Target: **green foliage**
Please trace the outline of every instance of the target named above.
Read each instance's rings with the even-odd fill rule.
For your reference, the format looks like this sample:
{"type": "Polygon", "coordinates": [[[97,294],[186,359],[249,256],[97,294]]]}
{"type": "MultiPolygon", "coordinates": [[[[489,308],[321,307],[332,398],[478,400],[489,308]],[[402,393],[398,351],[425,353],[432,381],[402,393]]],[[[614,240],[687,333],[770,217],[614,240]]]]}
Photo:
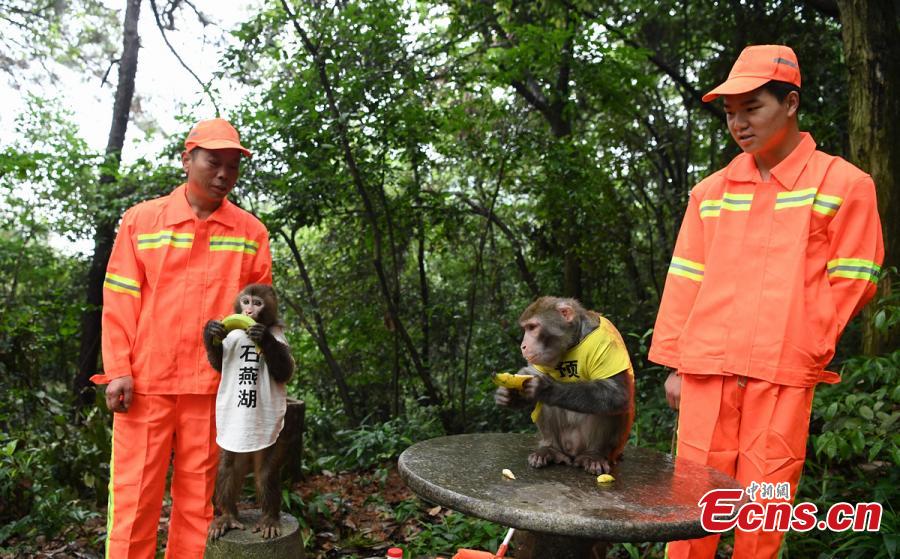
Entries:
{"type": "Polygon", "coordinates": [[[73,424],[68,415],[73,407],[65,386],[54,383],[46,383],[46,389],[35,392],[30,389],[2,387],[6,395],[0,402],[0,513],[0,545],[13,537],[26,546],[38,535],[50,537],[82,525],[86,519],[97,516],[97,501],[105,497],[109,451],[108,415],[98,409],[91,412],[82,425],[73,424]]]}
{"type": "Polygon", "coordinates": [[[395,460],[405,449],[416,442],[429,439],[444,434],[434,409],[425,407],[411,407],[408,416],[395,418],[381,423],[365,423],[358,428],[338,431],[335,436],[334,448],[340,449],[338,453],[321,455],[316,462],[316,468],[334,471],[353,470],[365,470],[391,460],[395,460]]]}
{"type": "Polygon", "coordinates": [[[79,71],[89,71],[98,77],[102,76],[110,58],[116,56],[116,48],[120,43],[116,12],[100,0],[79,0],[36,2],[29,0],[0,0],[0,11],[2,15],[3,31],[0,35],[0,70],[8,73],[12,82],[21,85],[22,77],[27,76],[29,81],[53,81],[58,70],[50,62],[55,62],[79,71]],[[28,71],[34,65],[34,71],[28,71]]]}
{"type": "Polygon", "coordinates": [[[867,463],[890,462],[900,466],[900,431],[897,423],[900,418],[900,351],[880,357],[859,357],[851,359],[844,365],[841,384],[818,389],[813,415],[814,433],[811,438],[817,457],[827,458],[826,463],[842,463],[863,461],[867,463]]]}
{"type": "Polygon", "coordinates": [[[39,224],[33,224],[31,230],[23,233],[0,229],[0,292],[0,302],[5,310],[0,315],[0,374],[1,382],[11,387],[26,387],[35,390],[48,381],[66,381],[66,366],[77,347],[77,339],[73,336],[77,333],[82,291],[79,286],[83,272],[83,262],[77,258],[62,257],[46,244],[45,231],[39,224]]]}
{"type": "Polygon", "coordinates": [[[880,532],[860,532],[789,534],[787,541],[788,557],[894,558],[900,539],[897,535],[900,524],[894,505],[900,498],[900,432],[896,426],[900,415],[900,350],[880,357],[854,357],[844,364],[841,384],[818,388],[813,410],[810,441],[815,454],[808,457],[797,500],[814,502],[821,514],[835,503],[879,502],[885,507],[880,532]]]}
{"type": "Polygon", "coordinates": [[[404,547],[404,557],[413,557],[443,555],[452,556],[458,548],[465,548],[485,550],[496,550],[507,530],[501,526],[482,520],[470,518],[460,514],[452,512],[442,516],[439,523],[423,525],[423,530],[410,542],[404,547]]]}
{"type": "MultiPolygon", "coordinates": [[[[872,315],[875,328],[882,333],[888,333],[897,330],[900,326],[900,291],[894,289],[887,293],[882,293],[873,303],[872,315]]],[[[893,285],[900,285],[900,273],[896,267],[892,267],[882,271],[879,281],[883,286],[885,282],[889,282],[893,285]]]]}

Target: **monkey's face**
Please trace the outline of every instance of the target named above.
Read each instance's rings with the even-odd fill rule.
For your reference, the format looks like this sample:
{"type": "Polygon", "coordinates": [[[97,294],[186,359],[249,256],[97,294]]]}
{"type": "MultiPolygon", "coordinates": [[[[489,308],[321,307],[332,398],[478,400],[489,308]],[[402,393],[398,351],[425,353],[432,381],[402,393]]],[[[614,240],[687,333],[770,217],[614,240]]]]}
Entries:
{"type": "Polygon", "coordinates": [[[546,327],[543,322],[539,317],[535,316],[521,323],[524,332],[521,345],[521,349],[522,355],[529,364],[536,365],[555,366],[559,358],[559,352],[554,350],[552,346],[552,340],[548,340],[548,333],[546,327]]]}
{"type": "Polygon", "coordinates": [[[261,314],[265,308],[265,302],[263,298],[258,296],[246,294],[242,294],[239,299],[240,312],[245,315],[249,316],[258,322],[261,314]]]}

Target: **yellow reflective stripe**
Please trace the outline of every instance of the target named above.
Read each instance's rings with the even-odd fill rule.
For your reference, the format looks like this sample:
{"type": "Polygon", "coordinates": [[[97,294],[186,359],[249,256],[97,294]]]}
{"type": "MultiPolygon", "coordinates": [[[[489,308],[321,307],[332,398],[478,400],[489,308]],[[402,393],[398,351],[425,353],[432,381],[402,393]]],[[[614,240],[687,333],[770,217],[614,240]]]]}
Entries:
{"type": "Polygon", "coordinates": [[[836,278],[857,279],[869,281],[876,284],[881,267],[873,261],[862,259],[844,258],[832,259],[827,264],[827,271],[829,278],[836,278]]]}
{"type": "Polygon", "coordinates": [[[776,199],[775,210],[780,210],[790,208],[807,206],[812,205],[816,197],[817,188],[814,187],[805,189],[786,192],[781,192],[776,195],[776,199]]]}
{"type": "Polygon", "coordinates": [[[678,257],[673,257],[667,273],[680,276],[696,281],[701,282],[704,276],[705,266],[701,263],[678,257]]]}
{"type": "Polygon", "coordinates": [[[250,254],[256,254],[259,247],[259,243],[250,239],[239,237],[217,236],[211,236],[210,241],[210,251],[229,251],[240,252],[250,254]]]}
{"type": "Polygon", "coordinates": [[[738,212],[743,211],[749,211],[752,203],[753,194],[742,194],[725,192],[722,199],[711,199],[702,201],[700,205],[700,217],[703,218],[720,216],[722,210],[726,210],[738,212]]]}
{"type": "Polygon", "coordinates": [[[703,207],[701,205],[700,211],[700,215],[701,219],[709,217],[719,217],[721,212],[721,204],[716,204],[718,205],[703,207]]]}
{"type": "Polygon", "coordinates": [[[176,248],[191,248],[194,236],[194,233],[175,233],[170,230],[161,230],[155,233],[141,234],[137,235],[137,242],[139,250],[159,248],[163,246],[172,246],[176,248]]]}
{"type": "Polygon", "coordinates": [[[113,431],[111,446],[112,448],[110,462],[110,478],[108,488],[107,530],[106,534],[105,559],[110,559],[110,537],[113,528],[115,511],[114,482],[116,468],[115,467],[115,428],[113,431]]]}
{"type": "Polygon", "coordinates": [[[817,188],[814,187],[795,191],[778,193],[776,199],[775,210],[780,210],[799,207],[812,206],[812,210],[824,215],[829,216],[834,215],[837,211],[842,203],[843,199],[837,196],[828,195],[817,193],[817,188]]]}
{"type": "Polygon", "coordinates": [[[104,287],[112,291],[127,294],[139,298],[140,296],[140,285],[137,281],[121,276],[116,275],[111,273],[107,273],[104,280],[104,287]]]}
{"type": "Polygon", "coordinates": [[[821,194],[817,194],[813,206],[813,210],[824,215],[828,216],[836,214],[842,203],[843,199],[839,197],[835,196],[821,194]]]}

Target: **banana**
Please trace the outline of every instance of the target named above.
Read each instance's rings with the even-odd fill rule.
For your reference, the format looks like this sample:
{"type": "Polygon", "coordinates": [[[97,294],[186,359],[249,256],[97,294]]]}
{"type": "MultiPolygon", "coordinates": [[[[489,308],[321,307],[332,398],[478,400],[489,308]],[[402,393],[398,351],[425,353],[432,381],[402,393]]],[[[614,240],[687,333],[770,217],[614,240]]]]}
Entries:
{"type": "Polygon", "coordinates": [[[498,373],[493,376],[493,382],[498,386],[518,390],[523,390],[525,381],[532,377],[529,375],[524,375],[505,373],[498,373]]]}
{"type": "Polygon", "coordinates": [[[596,479],[597,483],[602,484],[610,483],[614,481],[615,479],[612,475],[608,474],[600,474],[602,475],[598,475],[596,479]]]}
{"type": "Polygon", "coordinates": [[[222,319],[222,322],[227,332],[237,329],[241,329],[245,330],[256,323],[250,316],[242,314],[232,314],[222,319]]]}

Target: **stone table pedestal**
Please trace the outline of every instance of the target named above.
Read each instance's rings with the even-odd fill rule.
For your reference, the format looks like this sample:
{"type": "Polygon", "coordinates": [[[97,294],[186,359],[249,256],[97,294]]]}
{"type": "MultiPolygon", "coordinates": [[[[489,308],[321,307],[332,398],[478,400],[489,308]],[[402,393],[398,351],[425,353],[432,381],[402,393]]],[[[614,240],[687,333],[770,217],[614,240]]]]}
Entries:
{"type": "Polygon", "coordinates": [[[609,484],[598,484],[595,476],[575,467],[559,465],[536,469],[527,466],[527,456],[535,447],[535,435],[491,433],[458,435],[436,438],[413,445],[400,456],[398,467],[401,476],[413,492],[422,498],[465,514],[485,519],[501,525],[529,531],[533,536],[533,557],[552,557],[556,559],[583,558],[605,548],[603,542],[648,542],[690,539],[707,535],[700,525],[699,499],[711,489],[740,487],[736,480],[713,469],[649,449],[629,446],[612,471],[615,481],[609,484]],[[506,479],[501,473],[506,468],[515,474],[516,480],[506,479]]]}

